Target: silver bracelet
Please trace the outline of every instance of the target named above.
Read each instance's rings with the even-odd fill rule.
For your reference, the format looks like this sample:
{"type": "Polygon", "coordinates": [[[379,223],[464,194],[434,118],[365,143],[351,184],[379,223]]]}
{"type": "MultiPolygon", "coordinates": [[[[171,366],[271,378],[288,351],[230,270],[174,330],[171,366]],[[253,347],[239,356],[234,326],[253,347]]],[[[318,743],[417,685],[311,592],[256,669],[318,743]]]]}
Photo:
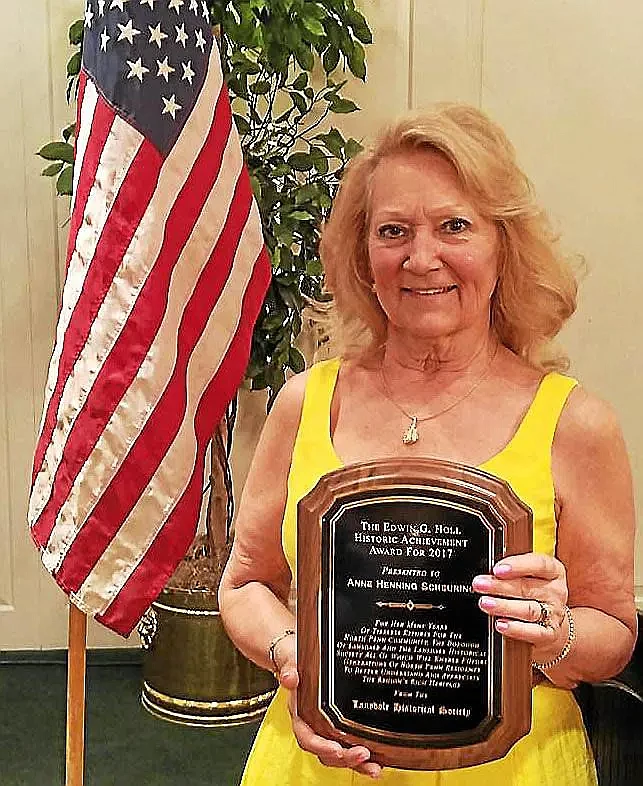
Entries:
{"type": "Polygon", "coordinates": [[[558,664],[568,656],[571,650],[576,637],[575,634],[575,626],[571,610],[567,605],[564,610],[568,621],[569,631],[567,640],[560,653],[552,660],[542,663],[533,661],[532,666],[541,671],[547,670],[558,664]]]}
{"type": "Polygon", "coordinates": [[[274,638],[270,643],[268,650],[269,659],[270,659],[274,667],[273,673],[277,676],[278,674],[279,668],[275,658],[275,648],[278,643],[285,638],[291,635],[295,635],[295,631],[291,629],[287,629],[274,638]]]}

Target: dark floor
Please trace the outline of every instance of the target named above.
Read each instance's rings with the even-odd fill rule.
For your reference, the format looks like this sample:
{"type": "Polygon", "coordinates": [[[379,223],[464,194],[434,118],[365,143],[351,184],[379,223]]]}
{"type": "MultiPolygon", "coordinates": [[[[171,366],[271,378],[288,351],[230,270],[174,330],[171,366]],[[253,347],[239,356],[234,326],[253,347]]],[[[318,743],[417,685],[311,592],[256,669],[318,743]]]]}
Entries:
{"type": "MultiPolygon", "coordinates": [[[[122,665],[89,665],[87,671],[87,698],[85,786],[175,786],[183,784],[194,786],[235,786],[239,781],[244,763],[259,723],[227,728],[209,729],[185,727],[157,719],[144,710],[140,704],[141,666],[134,664],[122,665]]],[[[66,668],[65,664],[0,663],[0,786],[60,786],[64,785],[66,668]]]]}

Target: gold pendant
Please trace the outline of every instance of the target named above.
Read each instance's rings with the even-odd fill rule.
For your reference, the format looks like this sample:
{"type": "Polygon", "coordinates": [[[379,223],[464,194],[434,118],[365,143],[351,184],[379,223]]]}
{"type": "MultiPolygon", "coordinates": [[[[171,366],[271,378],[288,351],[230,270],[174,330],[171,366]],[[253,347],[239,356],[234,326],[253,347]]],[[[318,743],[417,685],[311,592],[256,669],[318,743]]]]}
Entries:
{"type": "Polygon", "coordinates": [[[417,430],[417,417],[412,417],[411,422],[408,428],[404,433],[402,437],[403,444],[413,444],[419,440],[419,434],[417,430]]]}

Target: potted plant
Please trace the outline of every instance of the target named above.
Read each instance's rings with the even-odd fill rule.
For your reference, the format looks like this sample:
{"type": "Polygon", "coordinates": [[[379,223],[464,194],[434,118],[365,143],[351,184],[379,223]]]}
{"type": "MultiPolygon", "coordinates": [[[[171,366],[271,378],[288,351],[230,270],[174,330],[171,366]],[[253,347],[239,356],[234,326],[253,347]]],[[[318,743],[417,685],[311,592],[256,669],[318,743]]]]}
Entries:
{"type": "MultiPolygon", "coordinates": [[[[239,135],[262,220],[264,237],[272,261],[273,279],[254,330],[246,381],[253,390],[268,390],[268,408],[290,372],[303,371],[306,360],[294,344],[303,324],[302,313],[307,304],[323,300],[321,263],[318,254],[319,232],[347,161],[362,148],[355,139],[346,139],[332,123],[332,116],[357,111],[357,105],[342,94],[348,72],[363,81],[366,75],[364,44],[372,41],[369,26],[353,0],[209,0],[208,4],[239,135]]],[[[235,650],[221,626],[217,606],[217,586],[232,544],[232,499],[229,457],[237,404],[233,403],[212,438],[210,479],[205,533],[199,536],[140,627],[145,653],[143,702],[150,710],[168,719],[201,725],[242,722],[262,713],[274,689],[271,675],[255,667],[235,650]]],[[[59,195],[71,195],[75,128],[73,123],[62,130],[62,139],[45,145],[38,154],[50,162],[42,173],[55,178],[59,195]]],[[[70,26],[69,39],[75,50],[67,65],[67,99],[74,97],[81,61],[83,19],[70,26]]]]}

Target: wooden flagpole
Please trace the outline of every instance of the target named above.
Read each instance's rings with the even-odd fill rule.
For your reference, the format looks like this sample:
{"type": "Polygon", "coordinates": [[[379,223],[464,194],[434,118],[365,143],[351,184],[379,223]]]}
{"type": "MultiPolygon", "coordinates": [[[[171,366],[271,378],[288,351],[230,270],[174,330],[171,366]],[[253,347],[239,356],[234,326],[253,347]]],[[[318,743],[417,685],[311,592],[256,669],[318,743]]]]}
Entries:
{"type": "Polygon", "coordinates": [[[65,786],[83,786],[84,768],[85,720],[86,639],[87,621],[86,615],[70,602],[69,607],[68,638],[67,712],[66,731],[66,767],[65,786]]]}

